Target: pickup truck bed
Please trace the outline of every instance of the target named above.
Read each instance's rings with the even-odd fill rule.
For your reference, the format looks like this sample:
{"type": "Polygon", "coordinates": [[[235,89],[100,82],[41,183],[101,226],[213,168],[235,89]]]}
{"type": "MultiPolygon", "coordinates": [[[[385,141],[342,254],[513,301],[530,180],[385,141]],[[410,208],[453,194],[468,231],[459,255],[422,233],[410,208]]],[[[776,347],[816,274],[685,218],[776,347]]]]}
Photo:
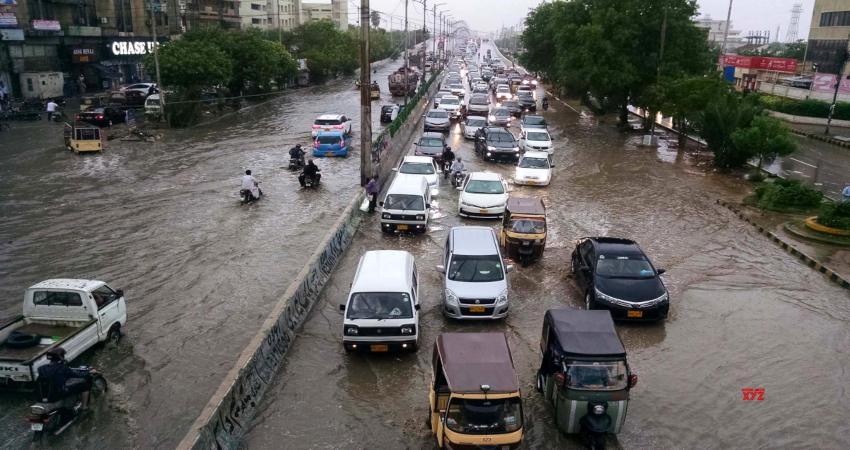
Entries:
{"type": "Polygon", "coordinates": [[[90,323],[82,327],[74,327],[58,325],[53,325],[37,323],[30,323],[17,328],[16,331],[43,336],[42,342],[46,342],[45,338],[52,338],[54,342],[47,345],[37,345],[32,347],[21,349],[10,348],[5,345],[0,345],[0,360],[25,362],[38,357],[45,352],[54,344],[62,341],[68,337],[90,325],[90,323]]]}

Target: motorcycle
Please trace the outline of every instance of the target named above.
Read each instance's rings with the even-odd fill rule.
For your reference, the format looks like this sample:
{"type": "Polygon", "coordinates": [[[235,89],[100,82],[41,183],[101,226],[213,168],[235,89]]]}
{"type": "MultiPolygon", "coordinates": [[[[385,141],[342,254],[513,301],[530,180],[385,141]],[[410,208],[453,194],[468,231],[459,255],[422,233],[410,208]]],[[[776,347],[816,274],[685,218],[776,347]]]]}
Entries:
{"type": "Polygon", "coordinates": [[[320,177],[317,173],[317,175],[306,175],[305,173],[304,178],[304,187],[307,188],[311,188],[316,187],[319,185],[320,181],[320,177]]]}
{"type": "Polygon", "coordinates": [[[254,185],[257,186],[259,195],[257,198],[254,198],[250,190],[246,189],[240,189],[239,195],[240,197],[240,203],[243,205],[247,203],[251,203],[258,200],[262,197],[263,193],[259,188],[259,182],[254,185]]]}
{"type": "Polygon", "coordinates": [[[544,111],[547,111],[549,106],[549,103],[547,99],[543,99],[542,103],[542,107],[544,111]]]}
{"type": "Polygon", "coordinates": [[[466,170],[462,170],[464,171],[455,172],[452,177],[451,182],[452,186],[456,188],[460,187],[461,186],[466,175],[466,170]]]}
{"type": "Polygon", "coordinates": [[[604,450],[605,446],[605,435],[613,420],[606,413],[607,401],[588,402],[586,415],[580,419],[581,432],[585,437],[587,443],[591,450],[604,450]]]}
{"type": "MultiPolygon", "coordinates": [[[[43,437],[44,433],[61,434],[78,418],[82,411],[82,393],[76,393],[50,403],[46,398],[30,406],[30,413],[27,419],[33,432],[33,440],[38,441],[43,437]]],[[[91,380],[90,400],[96,400],[107,392],[107,383],[104,377],[95,370],[87,366],[72,368],[74,372],[91,380]]]]}
{"type": "Polygon", "coordinates": [[[302,170],[305,164],[304,155],[297,157],[291,156],[288,167],[289,171],[298,171],[302,170]]]}
{"type": "Polygon", "coordinates": [[[452,161],[447,160],[443,160],[442,163],[442,168],[444,176],[444,179],[448,179],[451,172],[451,167],[452,161]]]}

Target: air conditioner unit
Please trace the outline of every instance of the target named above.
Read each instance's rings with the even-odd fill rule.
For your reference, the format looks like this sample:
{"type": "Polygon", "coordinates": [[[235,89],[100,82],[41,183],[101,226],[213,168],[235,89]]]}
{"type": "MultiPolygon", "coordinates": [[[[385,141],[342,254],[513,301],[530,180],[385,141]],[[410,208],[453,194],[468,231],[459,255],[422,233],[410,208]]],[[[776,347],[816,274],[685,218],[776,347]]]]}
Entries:
{"type": "Polygon", "coordinates": [[[101,17],[100,20],[101,23],[104,24],[108,24],[109,22],[109,21],[108,17],[101,17]]]}

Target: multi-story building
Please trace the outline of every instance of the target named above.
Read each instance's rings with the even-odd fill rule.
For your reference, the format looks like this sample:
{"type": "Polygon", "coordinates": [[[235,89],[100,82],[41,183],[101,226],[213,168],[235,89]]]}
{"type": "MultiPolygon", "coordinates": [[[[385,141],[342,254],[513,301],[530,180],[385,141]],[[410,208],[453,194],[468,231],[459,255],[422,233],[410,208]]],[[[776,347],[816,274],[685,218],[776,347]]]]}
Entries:
{"type": "Polygon", "coordinates": [[[846,67],[842,67],[842,62],[848,49],[848,36],[850,36],[850,0],[816,0],[814,5],[806,55],[806,64],[817,63],[817,72],[835,74],[846,73],[846,67]]]}
{"type": "MultiPolygon", "coordinates": [[[[704,16],[696,19],[694,24],[698,27],[707,30],[709,42],[717,45],[718,47],[723,45],[723,37],[726,32],[727,24],[727,20],[719,20],[713,19],[709,16],[704,16]]],[[[741,37],[741,30],[734,30],[730,21],[729,29],[726,41],[726,52],[730,53],[747,43],[745,39],[741,37]]]]}
{"type": "Polygon", "coordinates": [[[325,20],[329,20],[335,23],[340,30],[345,31],[348,27],[348,15],[347,2],[344,0],[332,0],[331,3],[311,3],[301,2],[301,14],[302,24],[310,21],[325,20]]]}
{"type": "Polygon", "coordinates": [[[299,26],[302,22],[301,0],[268,0],[268,6],[269,28],[274,29],[279,27],[286,31],[289,31],[299,26]]]}

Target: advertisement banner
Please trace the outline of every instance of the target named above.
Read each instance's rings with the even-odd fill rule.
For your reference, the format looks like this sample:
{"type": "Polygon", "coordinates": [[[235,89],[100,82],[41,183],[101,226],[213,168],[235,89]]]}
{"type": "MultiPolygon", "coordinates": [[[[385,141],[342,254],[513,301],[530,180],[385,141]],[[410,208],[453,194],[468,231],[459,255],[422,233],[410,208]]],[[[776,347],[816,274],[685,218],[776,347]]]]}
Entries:
{"type": "MultiPolygon", "coordinates": [[[[813,81],[812,90],[818,92],[823,92],[830,93],[834,92],[837,75],[831,74],[815,74],[813,81]]],[[[839,93],[850,94],[850,80],[844,78],[841,82],[839,89],[839,93]]]]}
{"type": "Polygon", "coordinates": [[[797,71],[798,60],[791,58],[784,58],[756,56],[724,55],[721,58],[721,66],[726,67],[732,66],[733,67],[772,71],[793,73],[797,71]]]}
{"type": "Polygon", "coordinates": [[[23,30],[19,29],[0,29],[0,41],[24,41],[24,35],[23,30]]]}
{"type": "Polygon", "coordinates": [[[32,27],[34,30],[49,31],[61,31],[61,27],[59,21],[53,20],[32,20],[32,27]]]}
{"type": "Polygon", "coordinates": [[[18,22],[15,14],[11,12],[0,12],[0,28],[17,28],[18,22]]]}

